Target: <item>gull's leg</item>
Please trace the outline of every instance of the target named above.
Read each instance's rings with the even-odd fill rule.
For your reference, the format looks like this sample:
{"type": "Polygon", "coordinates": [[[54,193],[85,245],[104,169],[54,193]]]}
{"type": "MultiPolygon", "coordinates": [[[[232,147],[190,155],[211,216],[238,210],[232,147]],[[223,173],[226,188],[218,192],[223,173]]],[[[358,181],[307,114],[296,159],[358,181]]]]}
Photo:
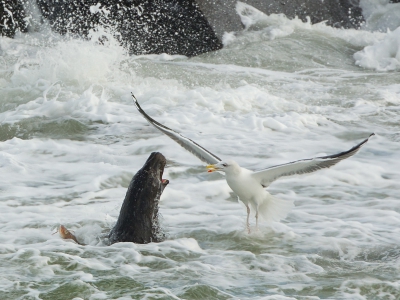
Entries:
{"type": "Polygon", "coordinates": [[[256,211],[255,219],[256,217],[256,230],[258,230],[258,208],[256,211]]]}
{"type": "Polygon", "coordinates": [[[246,204],[247,212],[247,219],[246,226],[248,230],[249,235],[251,233],[250,228],[249,220],[250,212],[250,206],[249,208],[248,204],[246,204]]]}

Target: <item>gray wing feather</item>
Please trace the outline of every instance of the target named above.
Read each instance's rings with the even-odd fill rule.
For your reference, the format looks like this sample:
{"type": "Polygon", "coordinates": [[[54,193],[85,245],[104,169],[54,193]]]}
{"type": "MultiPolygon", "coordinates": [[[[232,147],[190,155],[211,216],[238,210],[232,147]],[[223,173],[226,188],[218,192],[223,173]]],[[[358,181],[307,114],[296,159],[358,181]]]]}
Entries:
{"type": "Polygon", "coordinates": [[[319,170],[319,169],[328,168],[349,157],[357,153],[360,148],[365,144],[374,133],[372,133],[369,137],[360,143],[349,150],[336,154],[332,155],[300,160],[280,165],[275,166],[262,170],[252,173],[253,177],[259,180],[260,184],[266,187],[275,180],[283,176],[288,176],[292,175],[310,173],[319,170]]]}
{"type": "Polygon", "coordinates": [[[153,119],[148,115],[144,111],[140,106],[137,100],[133,94],[132,95],[136,107],[143,117],[152,125],[169,137],[176,142],[181,146],[193,154],[201,160],[209,164],[215,164],[222,160],[221,159],[209,151],[190,139],[183,136],[177,132],[167,127],[153,119]]]}

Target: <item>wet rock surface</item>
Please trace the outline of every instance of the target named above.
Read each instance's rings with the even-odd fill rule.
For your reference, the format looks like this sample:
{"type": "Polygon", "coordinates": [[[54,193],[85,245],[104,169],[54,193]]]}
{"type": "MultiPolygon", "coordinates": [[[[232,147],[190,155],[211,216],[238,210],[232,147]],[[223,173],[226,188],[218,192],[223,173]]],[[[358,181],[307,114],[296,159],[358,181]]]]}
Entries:
{"type": "Polygon", "coordinates": [[[188,56],[192,56],[222,48],[222,44],[213,31],[203,14],[199,9],[195,1],[181,0],[115,1],[86,1],[74,0],[68,1],[38,0],[38,5],[43,15],[50,23],[53,30],[62,34],[70,33],[85,37],[87,37],[90,30],[95,28],[99,25],[110,29],[131,54],[165,53],[172,54],[182,54],[188,56]]]}
{"type": "MultiPolygon", "coordinates": [[[[35,1],[11,0],[1,0],[0,5],[1,27],[2,35],[13,37],[16,31],[26,32],[30,30],[35,30],[45,22],[49,24],[53,30],[61,34],[67,34],[88,38],[91,30],[97,30],[98,26],[102,26],[109,30],[131,54],[157,54],[162,53],[186,55],[190,57],[222,48],[222,39],[224,32],[239,31],[243,28],[240,18],[236,11],[236,0],[125,0],[89,0],[85,1],[75,0],[39,0],[35,1]]],[[[351,28],[359,28],[364,20],[358,0],[243,0],[243,2],[252,6],[266,14],[283,13],[289,18],[298,17],[304,21],[309,19],[313,23],[325,21],[329,25],[336,27],[351,28]]]]}

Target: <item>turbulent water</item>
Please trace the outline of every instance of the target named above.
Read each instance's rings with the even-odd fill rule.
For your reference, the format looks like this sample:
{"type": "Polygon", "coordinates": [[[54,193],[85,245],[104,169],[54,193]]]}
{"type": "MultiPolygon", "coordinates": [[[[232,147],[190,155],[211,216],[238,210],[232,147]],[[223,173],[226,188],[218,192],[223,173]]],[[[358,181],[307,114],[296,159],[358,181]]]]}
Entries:
{"type": "Polygon", "coordinates": [[[192,58],[163,55],[129,56],[110,35],[106,43],[98,44],[99,31],[88,41],[57,36],[46,31],[20,35],[16,39],[0,38],[0,212],[0,299],[379,299],[400,299],[400,293],[400,80],[400,27],[400,5],[363,1],[367,22],[361,31],[334,29],[321,24],[313,25],[275,15],[267,16],[243,5],[237,7],[247,28],[243,32],[225,34],[223,50],[192,58]],[[222,158],[232,158],[245,168],[258,169],[299,159],[332,154],[347,150],[372,134],[376,134],[357,154],[333,167],[309,175],[281,178],[267,189],[276,197],[294,202],[295,206],[281,223],[260,222],[258,231],[251,216],[252,234],[245,229],[246,209],[229,188],[222,174],[206,172],[204,164],[148,124],[137,111],[130,96],[133,91],[145,111],[158,121],[192,139],[222,158]],[[162,195],[160,209],[162,225],[168,237],[164,242],[145,245],[122,243],[106,246],[103,238],[115,223],[130,180],[152,151],[162,151],[168,161],[164,176],[171,182],[162,195]],[[59,224],[65,224],[86,247],[53,235],[59,224]]]}

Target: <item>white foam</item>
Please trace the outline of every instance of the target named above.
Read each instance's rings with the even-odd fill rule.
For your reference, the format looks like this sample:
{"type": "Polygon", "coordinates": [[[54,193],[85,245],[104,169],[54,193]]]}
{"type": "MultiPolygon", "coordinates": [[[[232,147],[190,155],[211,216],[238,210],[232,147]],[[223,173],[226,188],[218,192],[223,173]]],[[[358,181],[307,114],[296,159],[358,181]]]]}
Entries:
{"type": "Polygon", "coordinates": [[[361,0],[360,3],[364,17],[366,21],[362,28],[371,31],[378,31],[386,32],[388,29],[392,31],[396,29],[400,26],[400,3],[392,3],[388,0],[361,0]]]}
{"type": "Polygon", "coordinates": [[[383,40],[376,43],[370,46],[365,47],[363,50],[353,54],[357,65],[361,66],[361,67],[374,69],[378,71],[394,71],[400,69],[400,27],[393,32],[389,32],[383,40]]]}
{"type": "MultiPolygon", "coordinates": [[[[339,29],[328,26],[323,22],[315,24],[311,24],[311,21],[304,22],[296,17],[292,21],[282,14],[275,14],[267,15],[247,4],[238,1],[236,8],[241,20],[245,27],[245,30],[260,29],[264,38],[266,33],[270,40],[277,38],[284,38],[300,30],[303,31],[311,31],[316,34],[320,34],[325,36],[329,36],[341,39],[356,46],[364,46],[380,40],[384,35],[383,33],[351,29],[339,29]]],[[[258,33],[258,38],[261,36],[258,33]]]]}

